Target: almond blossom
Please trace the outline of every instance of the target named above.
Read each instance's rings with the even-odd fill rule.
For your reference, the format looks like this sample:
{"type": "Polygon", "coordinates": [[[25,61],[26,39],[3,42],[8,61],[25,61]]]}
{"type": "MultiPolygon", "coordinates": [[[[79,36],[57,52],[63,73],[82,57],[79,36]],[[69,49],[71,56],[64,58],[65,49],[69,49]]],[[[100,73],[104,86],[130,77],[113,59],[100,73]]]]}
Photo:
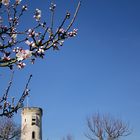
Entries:
{"type": "Polygon", "coordinates": [[[32,55],[32,51],[28,50],[18,49],[20,50],[16,53],[17,61],[21,61],[25,59],[30,58],[32,55]]]}
{"type": "Polygon", "coordinates": [[[41,46],[38,50],[37,52],[40,54],[44,53],[45,51],[44,50],[44,46],[41,46]]]}
{"type": "Polygon", "coordinates": [[[2,4],[6,6],[7,5],[9,5],[10,0],[2,0],[2,4]]]}
{"type": "Polygon", "coordinates": [[[77,29],[72,30],[74,31],[69,31],[74,22],[77,15],[80,4],[80,2],[79,2],[73,18],[71,20],[67,26],[66,24],[68,23],[67,20],[70,19],[70,13],[66,11],[65,17],[57,28],[54,28],[54,14],[56,6],[57,5],[53,3],[52,2],[50,7],[51,17],[51,24],[50,24],[45,21],[42,22],[40,21],[42,12],[41,11],[41,10],[37,8],[33,17],[37,21],[35,25],[30,28],[28,28],[24,31],[19,31],[20,18],[22,17],[23,13],[27,11],[27,5],[19,6],[17,5],[21,4],[21,0],[12,0],[14,1],[6,0],[0,0],[1,5],[0,10],[4,10],[1,12],[0,19],[0,66],[2,67],[6,67],[13,68],[14,64],[17,64],[17,61],[21,62],[31,57],[33,57],[30,59],[39,58],[44,58],[45,54],[46,51],[52,48],[54,50],[59,50],[59,47],[63,45],[65,40],[71,37],[75,37],[77,34],[77,29]],[[8,14],[8,20],[5,22],[3,22],[3,16],[4,18],[7,10],[8,14]],[[26,45],[26,50],[23,46],[23,48],[18,48],[21,43],[25,43],[26,45]],[[9,57],[5,54],[8,53],[10,52],[9,57]],[[16,10],[17,6],[20,9],[16,10]],[[13,48],[16,47],[16,49],[13,48]],[[2,25],[5,24],[7,25],[2,25]],[[1,57],[4,56],[6,57],[1,57]]]}

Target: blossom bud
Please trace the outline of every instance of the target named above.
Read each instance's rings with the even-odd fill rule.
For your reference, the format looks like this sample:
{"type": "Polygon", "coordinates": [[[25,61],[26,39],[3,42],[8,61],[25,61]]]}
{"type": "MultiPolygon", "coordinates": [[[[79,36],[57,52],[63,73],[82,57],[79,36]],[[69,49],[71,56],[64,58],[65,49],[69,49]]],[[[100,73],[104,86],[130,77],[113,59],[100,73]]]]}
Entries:
{"type": "Polygon", "coordinates": [[[22,10],[25,11],[27,11],[27,5],[23,5],[25,6],[22,6],[22,10]]]}
{"type": "Polygon", "coordinates": [[[20,69],[24,68],[26,64],[22,62],[19,62],[17,65],[18,68],[20,69]]]}
{"type": "Polygon", "coordinates": [[[39,21],[41,17],[41,11],[42,10],[36,9],[34,17],[36,20],[37,21],[39,21]]]}
{"type": "Polygon", "coordinates": [[[56,7],[56,4],[52,3],[51,4],[51,5],[49,9],[52,11],[54,11],[56,7]]]}
{"type": "Polygon", "coordinates": [[[68,20],[70,18],[70,14],[71,13],[67,12],[66,17],[68,20]]]}
{"type": "Polygon", "coordinates": [[[21,1],[22,0],[16,0],[16,4],[19,5],[21,1]]]}

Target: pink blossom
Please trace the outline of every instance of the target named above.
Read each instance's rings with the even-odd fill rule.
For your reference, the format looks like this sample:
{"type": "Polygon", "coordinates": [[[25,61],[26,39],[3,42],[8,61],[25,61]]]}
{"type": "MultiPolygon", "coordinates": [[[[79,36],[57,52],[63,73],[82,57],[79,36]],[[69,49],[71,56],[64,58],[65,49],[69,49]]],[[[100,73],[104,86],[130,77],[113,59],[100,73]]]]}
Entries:
{"type": "Polygon", "coordinates": [[[10,0],[2,0],[2,4],[5,5],[9,5],[10,0]]]}
{"type": "Polygon", "coordinates": [[[1,58],[5,61],[9,61],[11,58],[9,56],[3,55],[5,56],[1,58]]]}
{"type": "Polygon", "coordinates": [[[16,54],[17,59],[18,61],[22,61],[23,60],[31,57],[32,55],[32,51],[28,50],[19,49],[17,53],[16,54]]]}

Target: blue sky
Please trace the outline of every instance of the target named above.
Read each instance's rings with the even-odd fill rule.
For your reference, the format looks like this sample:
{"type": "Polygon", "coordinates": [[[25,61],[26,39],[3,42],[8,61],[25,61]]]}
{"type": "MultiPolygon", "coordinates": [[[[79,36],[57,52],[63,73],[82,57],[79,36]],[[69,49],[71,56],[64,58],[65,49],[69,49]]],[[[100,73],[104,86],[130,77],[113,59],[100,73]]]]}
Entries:
{"type": "MultiPolygon", "coordinates": [[[[140,104],[140,24],[140,0],[83,0],[78,17],[73,27],[79,29],[77,37],[66,41],[63,47],[58,51],[51,50],[47,52],[45,59],[36,61],[35,65],[30,65],[21,71],[17,70],[15,74],[14,85],[11,93],[19,96],[19,91],[23,88],[30,73],[33,73],[33,78],[30,84],[31,92],[29,103],[30,106],[37,106],[43,108],[44,113],[43,116],[43,140],[47,140],[48,137],[51,140],[60,140],[64,136],[71,134],[76,139],[86,140],[84,133],[87,129],[86,124],[86,118],[99,111],[101,114],[108,113],[117,118],[119,118],[129,123],[133,129],[133,133],[129,136],[121,140],[138,140],[140,137],[139,133],[140,127],[140,110],[139,112],[140,104]]],[[[43,0],[27,1],[30,12],[25,17],[24,15],[23,26],[28,24],[30,27],[33,23],[33,19],[31,18],[31,14],[36,7],[42,9],[44,18],[49,22],[49,1],[43,0]]],[[[69,10],[73,13],[78,1],[79,0],[55,0],[57,6],[56,23],[60,22],[64,15],[65,11],[69,10]]],[[[3,84],[0,86],[2,90],[6,85],[9,74],[9,70],[5,69],[1,69],[1,76],[4,80],[3,84]]],[[[15,116],[19,119],[20,113],[15,116]]]]}

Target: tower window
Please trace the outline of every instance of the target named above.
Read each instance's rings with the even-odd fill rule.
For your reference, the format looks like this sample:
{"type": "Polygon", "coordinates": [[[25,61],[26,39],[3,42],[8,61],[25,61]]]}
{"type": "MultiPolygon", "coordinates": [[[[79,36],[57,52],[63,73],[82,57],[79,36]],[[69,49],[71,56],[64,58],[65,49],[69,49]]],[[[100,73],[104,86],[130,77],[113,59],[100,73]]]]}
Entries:
{"type": "Polygon", "coordinates": [[[32,135],[32,139],[35,139],[35,132],[33,130],[32,135]]]}
{"type": "Polygon", "coordinates": [[[32,125],[36,125],[36,116],[32,116],[32,125]]]}

